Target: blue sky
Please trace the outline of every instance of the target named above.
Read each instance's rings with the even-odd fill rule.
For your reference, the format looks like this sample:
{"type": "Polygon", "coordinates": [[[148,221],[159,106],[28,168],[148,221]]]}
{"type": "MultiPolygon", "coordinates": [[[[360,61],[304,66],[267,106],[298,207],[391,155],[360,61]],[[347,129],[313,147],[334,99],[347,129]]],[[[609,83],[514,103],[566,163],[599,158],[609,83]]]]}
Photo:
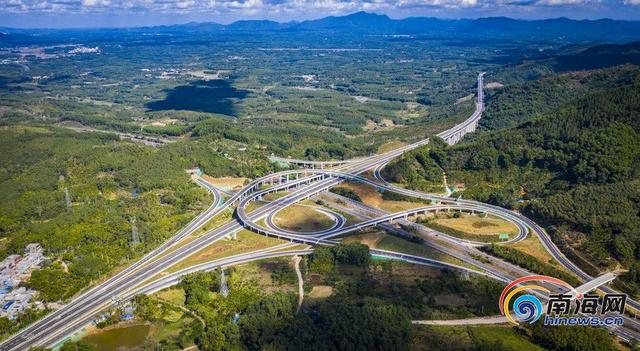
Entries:
{"type": "Polygon", "coordinates": [[[242,19],[268,19],[283,21],[313,19],[331,15],[343,15],[363,10],[388,15],[393,18],[402,18],[412,16],[432,16],[446,18],[472,18],[496,16],[530,19],[565,17],[584,19],[607,18],[640,20],[640,0],[403,0],[399,1],[381,0],[179,0],[0,0],[0,26],[23,27],[115,27],[185,23],[190,21],[228,23],[242,19]]]}

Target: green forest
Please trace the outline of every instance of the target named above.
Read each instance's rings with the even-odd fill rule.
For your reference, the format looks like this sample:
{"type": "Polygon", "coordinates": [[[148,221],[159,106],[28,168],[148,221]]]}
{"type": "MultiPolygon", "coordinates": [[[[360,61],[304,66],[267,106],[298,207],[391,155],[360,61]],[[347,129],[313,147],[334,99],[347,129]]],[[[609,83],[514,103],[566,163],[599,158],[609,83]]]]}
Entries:
{"type": "MultiPolygon", "coordinates": [[[[211,199],[204,190],[191,181],[185,169],[199,166],[210,175],[253,175],[261,170],[258,163],[249,165],[228,160],[214,152],[208,144],[195,142],[186,143],[176,142],[161,148],[153,148],[119,140],[116,136],[100,133],[82,133],[46,126],[4,125],[0,130],[0,137],[3,141],[0,145],[0,203],[0,254],[4,257],[13,253],[22,253],[26,244],[34,242],[41,243],[49,260],[44,268],[33,272],[27,286],[41,292],[40,297],[44,302],[64,301],[80,290],[116,268],[125,265],[163,242],[210,204],[211,199]],[[134,242],[132,238],[133,225],[137,230],[140,242],[134,242]]],[[[23,321],[18,320],[2,331],[15,330],[23,321]]],[[[270,167],[265,159],[265,170],[270,167]]]]}
{"type": "MultiPolygon", "coordinates": [[[[600,269],[612,269],[619,263],[631,271],[623,277],[627,291],[638,293],[638,259],[640,255],[640,235],[637,229],[640,223],[640,84],[637,68],[623,67],[601,72],[585,73],[599,78],[607,77],[595,92],[590,90],[544,115],[532,115],[528,107],[519,109],[503,97],[488,103],[488,110],[497,111],[507,108],[524,121],[517,126],[479,135],[452,147],[437,143],[411,152],[389,165],[389,173],[394,174],[393,180],[419,188],[424,188],[440,178],[445,171],[450,183],[462,183],[464,187],[460,194],[465,197],[523,211],[547,228],[559,245],[587,271],[594,272],[600,269]],[[625,84],[620,79],[620,71],[624,73],[625,84]],[[491,107],[494,103],[505,107],[491,107]]],[[[544,89],[547,83],[533,82],[528,89],[544,89]]]]}

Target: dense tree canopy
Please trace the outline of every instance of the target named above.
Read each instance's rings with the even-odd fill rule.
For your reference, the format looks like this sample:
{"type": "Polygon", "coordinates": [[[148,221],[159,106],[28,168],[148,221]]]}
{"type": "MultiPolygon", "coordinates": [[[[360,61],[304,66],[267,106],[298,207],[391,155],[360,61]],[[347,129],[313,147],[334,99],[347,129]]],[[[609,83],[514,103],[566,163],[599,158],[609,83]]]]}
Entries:
{"type": "MultiPolygon", "coordinates": [[[[570,256],[586,269],[594,269],[590,266],[609,268],[619,262],[634,270],[626,276],[629,290],[639,291],[635,262],[640,256],[640,236],[638,232],[640,204],[640,80],[637,68],[625,67],[615,70],[596,73],[590,78],[592,87],[585,93],[542,116],[531,118],[516,127],[483,134],[453,147],[436,144],[413,151],[388,166],[388,175],[419,189],[421,183],[432,181],[437,172],[445,171],[450,183],[459,182],[464,185],[463,196],[511,208],[517,207],[543,224],[550,226],[549,231],[570,256]],[[430,161],[419,161],[426,156],[430,161]]],[[[530,88],[537,92],[547,85],[532,82],[530,88]]]]}

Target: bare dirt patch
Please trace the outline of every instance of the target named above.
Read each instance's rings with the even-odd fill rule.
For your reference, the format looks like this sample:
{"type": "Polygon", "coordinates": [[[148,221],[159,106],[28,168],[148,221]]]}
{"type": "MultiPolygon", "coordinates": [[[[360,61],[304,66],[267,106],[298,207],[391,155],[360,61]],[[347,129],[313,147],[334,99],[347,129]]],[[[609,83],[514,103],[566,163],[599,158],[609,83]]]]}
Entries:
{"type": "Polygon", "coordinates": [[[453,104],[458,105],[467,101],[470,101],[474,96],[474,94],[470,94],[466,96],[458,99],[457,98],[456,102],[453,104]]]}
{"type": "Polygon", "coordinates": [[[368,246],[371,248],[375,248],[379,241],[386,235],[382,232],[370,232],[368,233],[352,235],[345,238],[342,242],[359,242],[368,246]]]}
{"type": "Polygon", "coordinates": [[[218,177],[218,178],[207,176],[209,175],[203,175],[202,178],[203,178],[215,186],[224,190],[235,190],[242,187],[246,182],[249,178],[241,177],[218,177]]]}
{"type": "Polygon", "coordinates": [[[326,298],[332,295],[333,293],[333,287],[331,286],[319,285],[318,286],[314,286],[311,291],[308,295],[309,298],[313,299],[317,299],[326,298]]]}
{"type": "Polygon", "coordinates": [[[496,89],[504,87],[504,85],[498,82],[492,82],[485,84],[485,88],[488,89],[496,89]]]}
{"type": "Polygon", "coordinates": [[[156,120],[152,122],[151,121],[151,126],[160,127],[164,127],[168,125],[172,125],[178,122],[178,120],[176,119],[164,119],[160,120],[156,120]]]}
{"type": "Polygon", "coordinates": [[[388,119],[382,119],[381,121],[377,123],[371,120],[367,120],[366,124],[362,128],[363,130],[368,131],[377,131],[388,130],[404,126],[400,124],[395,124],[394,120],[388,119]]]}

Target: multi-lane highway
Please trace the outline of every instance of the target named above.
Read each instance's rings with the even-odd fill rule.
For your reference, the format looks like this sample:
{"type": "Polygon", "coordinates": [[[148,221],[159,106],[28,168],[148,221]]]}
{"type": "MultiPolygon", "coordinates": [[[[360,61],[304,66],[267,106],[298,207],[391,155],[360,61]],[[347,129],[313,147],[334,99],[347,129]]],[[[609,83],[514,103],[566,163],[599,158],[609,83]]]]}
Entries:
{"type": "MultiPolygon", "coordinates": [[[[374,225],[405,217],[418,211],[392,214],[347,227],[337,226],[317,235],[285,231],[270,223],[266,228],[256,223],[262,219],[269,218],[282,209],[327,190],[346,179],[351,179],[368,170],[375,169],[380,181],[379,170],[390,161],[408,151],[429,143],[427,139],[388,152],[337,164],[331,171],[289,171],[273,174],[254,180],[223,202],[221,193],[201,178],[196,178],[197,183],[211,190],[214,197],[213,205],[197,217],[168,241],[126,269],[99,285],[86,291],[61,308],[21,331],[1,344],[0,350],[22,350],[39,345],[50,345],[86,325],[99,312],[113,305],[115,298],[128,298],[140,292],[151,292],[179,281],[181,275],[177,274],[153,281],[158,274],[190,255],[231,233],[238,231],[244,226],[262,234],[275,236],[294,242],[327,245],[336,244],[329,238],[362,228],[367,225],[374,225]],[[182,240],[199,229],[212,218],[236,205],[236,220],[231,220],[189,242],[182,240]],[[290,190],[289,194],[250,212],[246,211],[248,204],[266,194],[282,190],[290,190]]],[[[396,187],[383,181],[376,186],[411,196],[433,199],[440,202],[443,208],[485,212],[507,219],[518,226],[520,233],[514,240],[525,238],[529,229],[538,235],[546,247],[560,262],[585,280],[589,280],[587,275],[566,259],[540,227],[520,214],[497,207],[466,200],[455,201],[449,198],[420,193],[396,187]]],[[[481,73],[478,77],[478,92],[475,113],[462,123],[438,135],[453,145],[467,133],[474,131],[483,111],[483,78],[481,73]]],[[[308,250],[285,252],[268,251],[248,253],[224,260],[190,268],[194,270],[205,270],[226,265],[285,254],[306,254],[308,250]]],[[[371,254],[452,269],[468,269],[420,257],[397,253],[373,250],[371,254]]],[[[424,208],[419,210],[426,211],[430,209],[424,208]]]]}

